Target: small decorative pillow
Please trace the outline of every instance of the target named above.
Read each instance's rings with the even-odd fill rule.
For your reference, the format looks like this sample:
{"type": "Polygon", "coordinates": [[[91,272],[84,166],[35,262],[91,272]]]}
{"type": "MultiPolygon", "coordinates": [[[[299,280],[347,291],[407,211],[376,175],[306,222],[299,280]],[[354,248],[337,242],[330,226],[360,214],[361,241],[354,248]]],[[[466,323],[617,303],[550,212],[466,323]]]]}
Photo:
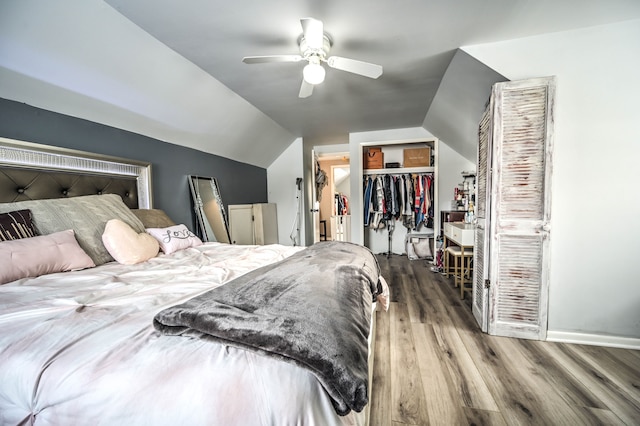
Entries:
{"type": "Polygon", "coordinates": [[[34,228],[32,214],[29,209],[24,209],[0,214],[0,241],[7,241],[33,237],[37,235],[34,228]]]}
{"type": "Polygon", "coordinates": [[[155,238],[146,233],[138,233],[126,223],[118,219],[111,219],[106,223],[104,232],[102,235],[103,242],[110,255],[119,263],[129,265],[144,262],[158,255],[159,249],[159,243],[155,238]]]}
{"type": "Polygon", "coordinates": [[[16,240],[0,242],[0,284],[3,284],[23,278],[40,276],[52,273],[83,269],[96,266],[92,260],[79,245],[75,238],[73,229],[42,236],[38,236],[16,240]]]}
{"type": "Polygon", "coordinates": [[[201,240],[187,228],[184,224],[181,224],[165,228],[150,228],[146,229],[147,233],[153,236],[159,243],[162,250],[165,254],[169,254],[179,250],[185,249],[189,247],[195,247],[203,244],[201,240]]]}

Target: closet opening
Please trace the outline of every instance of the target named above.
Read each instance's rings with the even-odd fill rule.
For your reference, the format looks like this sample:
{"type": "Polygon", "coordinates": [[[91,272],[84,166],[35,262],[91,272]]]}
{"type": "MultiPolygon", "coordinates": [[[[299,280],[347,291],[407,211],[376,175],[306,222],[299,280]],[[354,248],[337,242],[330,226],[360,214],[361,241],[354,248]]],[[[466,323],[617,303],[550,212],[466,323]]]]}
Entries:
{"type": "Polygon", "coordinates": [[[351,172],[349,152],[338,152],[336,153],[319,153],[317,159],[318,171],[316,175],[325,180],[324,184],[316,186],[317,198],[319,205],[319,241],[351,241],[351,211],[350,202],[351,198],[350,189],[351,172]]]}
{"type": "Polygon", "coordinates": [[[421,138],[409,140],[393,140],[361,143],[363,162],[362,174],[363,190],[361,195],[363,234],[363,244],[377,254],[405,254],[412,258],[423,258],[433,262],[435,250],[435,230],[439,229],[437,169],[438,140],[434,138],[421,138]]]}

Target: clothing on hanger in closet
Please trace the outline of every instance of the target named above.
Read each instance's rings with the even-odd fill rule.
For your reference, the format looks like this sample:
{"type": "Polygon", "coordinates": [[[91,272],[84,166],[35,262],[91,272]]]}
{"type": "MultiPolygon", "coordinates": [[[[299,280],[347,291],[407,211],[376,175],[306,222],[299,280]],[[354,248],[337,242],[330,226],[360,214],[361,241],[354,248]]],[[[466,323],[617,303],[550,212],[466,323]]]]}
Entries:
{"type": "Polygon", "coordinates": [[[380,229],[387,225],[393,226],[396,220],[402,220],[403,225],[408,229],[414,231],[421,226],[433,227],[433,175],[429,173],[412,175],[408,174],[390,174],[365,176],[363,183],[364,187],[364,225],[374,229],[380,229]]]}

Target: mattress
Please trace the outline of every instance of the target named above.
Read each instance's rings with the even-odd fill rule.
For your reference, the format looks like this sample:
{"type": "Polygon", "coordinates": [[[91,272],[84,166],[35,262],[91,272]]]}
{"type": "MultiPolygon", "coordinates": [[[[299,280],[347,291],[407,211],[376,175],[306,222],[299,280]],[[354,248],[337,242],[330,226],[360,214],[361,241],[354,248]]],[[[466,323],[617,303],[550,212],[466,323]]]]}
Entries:
{"type": "Polygon", "coordinates": [[[257,268],[286,258],[302,248],[277,245],[257,246],[240,246],[216,243],[208,243],[166,255],[160,255],[140,264],[124,265],[112,262],[86,270],[53,274],[20,280],[0,286],[0,424],[66,425],[163,424],[250,425],[357,425],[365,423],[365,414],[352,412],[345,416],[337,415],[327,394],[312,373],[293,364],[222,344],[198,339],[161,335],[152,325],[153,318],[159,311],[190,299],[257,268]]]}

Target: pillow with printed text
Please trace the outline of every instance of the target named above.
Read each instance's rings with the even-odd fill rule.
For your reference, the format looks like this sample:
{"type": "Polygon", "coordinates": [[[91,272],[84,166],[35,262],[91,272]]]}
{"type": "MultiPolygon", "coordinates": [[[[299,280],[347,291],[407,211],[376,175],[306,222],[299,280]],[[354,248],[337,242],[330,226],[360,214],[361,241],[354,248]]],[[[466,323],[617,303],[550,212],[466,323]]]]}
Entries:
{"type": "Polygon", "coordinates": [[[166,255],[186,248],[199,246],[204,243],[183,224],[162,228],[147,228],[146,232],[153,236],[159,243],[162,250],[166,255]]]}

